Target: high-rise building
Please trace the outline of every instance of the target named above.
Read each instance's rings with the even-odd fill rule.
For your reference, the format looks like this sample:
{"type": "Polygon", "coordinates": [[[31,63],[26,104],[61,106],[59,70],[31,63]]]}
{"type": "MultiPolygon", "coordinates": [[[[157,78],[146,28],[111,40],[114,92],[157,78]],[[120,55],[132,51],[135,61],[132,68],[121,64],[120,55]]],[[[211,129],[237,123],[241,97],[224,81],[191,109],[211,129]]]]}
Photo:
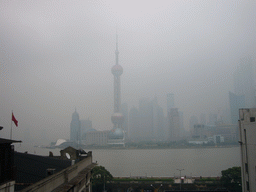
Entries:
{"type": "Polygon", "coordinates": [[[151,136],[154,141],[156,141],[163,140],[164,136],[164,115],[163,110],[158,104],[156,96],[151,102],[152,108],[152,136],[151,136]]]}
{"type": "Polygon", "coordinates": [[[122,127],[126,137],[129,137],[128,122],[128,107],[127,103],[123,103],[121,106],[121,112],[124,118],[123,124],[122,127]]]}
{"type": "Polygon", "coordinates": [[[132,107],[129,112],[129,137],[131,141],[138,141],[143,134],[142,130],[140,128],[140,123],[139,112],[137,108],[133,107],[132,107]]]}
{"type": "Polygon", "coordinates": [[[245,96],[243,95],[237,95],[231,92],[229,92],[229,100],[230,106],[231,122],[232,124],[236,124],[237,125],[239,118],[239,110],[240,108],[244,108],[245,106],[245,96]]]}
{"type": "Polygon", "coordinates": [[[174,101],[174,94],[172,93],[168,93],[167,96],[167,115],[168,113],[169,112],[171,108],[175,108],[174,101]]]}
{"type": "Polygon", "coordinates": [[[200,116],[200,124],[206,125],[206,121],[207,123],[206,118],[206,114],[205,113],[201,113],[200,116]]]}
{"type": "Polygon", "coordinates": [[[255,149],[256,143],[255,137],[256,139],[256,108],[250,108],[245,109],[240,109],[239,112],[239,122],[240,138],[240,142],[239,140],[240,145],[242,160],[241,170],[242,174],[242,191],[245,192],[251,192],[256,191],[256,184],[255,180],[256,176],[256,153],[255,149]]]}
{"type": "Polygon", "coordinates": [[[214,113],[210,113],[209,116],[208,120],[209,118],[208,125],[216,125],[217,124],[218,116],[218,115],[214,113]]]}
{"type": "Polygon", "coordinates": [[[190,136],[192,136],[193,135],[194,125],[200,124],[198,122],[198,117],[194,115],[190,117],[189,122],[189,126],[190,136]]]}
{"type": "Polygon", "coordinates": [[[76,110],[75,111],[72,115],[72,120],[70,126],[70,141],[80,144],[81,142],[81,123],[79,119],[79,115],[76,110]]]}
{"type": "Polygon", "coordinates": [[[240,96],[244,95],[245,99],[245,106],[243,107],[250,108],[251,108],[255,106],[255,87],[254,78],[253,65],[253,61],[251,57],[245,57],[240,60],[240,64],[235,72],[234,77],[234,91],[235,95],[240,96]]]}
{"type": "Polygon", "coordinates": [[[179,121],[180,131],[180,137],[185,137],[186,136],[184,127],[183,118],[183,112],[182,111],[178,111],[179,113],[179,119],[180,123],[179,121]]]}
{"type": "Polygon", "coordinates": [[[158,106],[157,109],[157,121],[155,129],[156,129],[155,138],[156,140],[161,141],[165,140],[165,136],[166,138],[165,134],[166,134],[164,129],[165,125],[165,119],[163,109],[162,107],[158,106]]]}
{"type": "Polygon", "coordinates": [[[176,141],[180,139],[180,121],[178,108],[174,108],[170,109],[170,110],[168,114],[169,122],[169,140],[172,141],[176,141]]]}
{"type": "Polygon", "coordinates": [[[139,128],[142,133],[143,133],[140,137],[141,140],[152,140],[153,138],[153,108],[152,103],[149,99],[145,98],[143,98],[139,100],[139,114],[140,124],[140,128],[139,128]]]}
{"type": "Polygon", "coordinates": [[[164,116],[163,109],[159,106],[157,102],[157,98],[156,97],[152,100],[150,100],[146,98],[143,98],[139,100],[139,109],[138,109],[134,107],[130,110],[129,117],[129,121],[130,139],[133,141],[155,141],[164,140],[165,135],[164,128],[164,116]]]}
{"type": "Polygon", "coordinates": [[[194,129],[194,125],[199,124],[198,119],[198,117],[194,115],[190,117],[189,124],[189,128],[190,130],[194,129]]]}
{"type": "Polygon", "coordinates": [[[234,93],[230,92],[229,93],[230,112],[231,122],[233,124],[237,124],[237,123],[239,119],[239,111],[238,113],[239,108],[250,108],[255,107],[255,85],[254,80],[253,65],[253,61],[251,57],[245,57],[240,60],[240,64],[236,70],[234,76],[234,93]]]}
{"type": "Polygon", "coordinates": [[[169,136],[168,139],[171,140],[180,140],[184,135],[185,137],[185,132],[183,122],[183,112],[179,111],[178,108],[175,108],[174,99],[174,94],[172,93],[168,93],[167,96],[167,121],[165,124],[166,127],[167,125],[167,132],[169,132],[169,136]],[[179,120],[179,122],[176,121],[179,120]]]}
{"type": "Polygon", "coordinates": [[[123,69],[121,65],[119,65],[119,59],[118,42],[118,38],[116,34],[116,52],[115,50],[116,61],[115,65],[112,67],[111,71],[114,77],[114,112],[112,116],[111,115],[111,120],[113,124],[113,128],[110,133],[109,136],[109,144],[123,144],[124,146],[124,136],[125,138],[124,132],[122,126],[124,121],[124,117],[121,111],[121,85],[120,76],[122,75],[123,71],[123,69]]]}

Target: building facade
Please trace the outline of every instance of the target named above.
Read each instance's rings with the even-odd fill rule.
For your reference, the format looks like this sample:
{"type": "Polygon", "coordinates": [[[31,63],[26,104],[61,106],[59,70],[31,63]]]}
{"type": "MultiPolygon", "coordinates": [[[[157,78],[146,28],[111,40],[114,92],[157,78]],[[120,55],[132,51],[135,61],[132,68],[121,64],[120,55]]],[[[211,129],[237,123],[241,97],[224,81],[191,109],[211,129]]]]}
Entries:
{"type": "Polygon", "coordinates": [[[247,109],[240,109],[239,112],[239,124],[240,138],[240,142],[239,140],[240,145],[242,160],[242,164],[241,168],[242,174],[242,186],[243,192],[255,192],[256,190],[256,184],[255,180],[256,176],[256,149],[255,151],[256,142],[255,137],[256,139],[256,108],[249,108],[247,109]]]}
{"type": "Polygon", "coordinates": [[[139,112],[137,108],[136,107],[132,107],[129,112],[129,137],[130,141],[138,141],[138,140],[143,133],[141,129],[140,128],[140,123],[139,112]]]}
{"type": "MultiPolygon", "coordinates": [[[[92,151],[87,152],[87,153],[81,150],[77,150],[71,147],[69,147],[61,151],[61,155],[58,160],[57,157],[46,157],[34,155],[26,154],[17,154],[20,156],[24,156],[23,160],[30,161],[30,164],[26,164],[25,167],[27,166],[29,170],[34,171],[33,176],[37,175],[41,172],[42,174],[39,181],[34,182],[33,180],[27,179],[32,175],[29,171],[22,173],[27,175],[22,177],[27,180],[29,186],[23,189],[17,191],[25,192],[32,191],[43,192],[50,191],[55,192],[59,191],[86,192],[92,192],[91,176],[92,170],[97,164],[92,162],[92,151]],[[64,161],[69,161],[69,165],[65,168],[58,171],[57,170],[64,161]],[[51,162],[59,160],[60,162],[57,164],[51,162]],[[36,173],[35,170],[39,170],[36,173]]],[[[19,168],[25,168],[24,167],[19,168]]]]}
{"type": "Polygon", "coordinates": [[[14,143],[18,143],[22,141],[9,140],[9,139],[0,138],[0,192],[14,192],[15,190],[15,178],[16,172],[14,160],[14,145],[11,144],[14,143]]]}
{"type": "Polygon", "coordinates": [[[86,136],[86,132],[91,131],[92,131],[93,127],[92,126],[92,122],[89,118],[85,120],[80,120],[81,124],[81,140],[84,140],[86,136]]]}
{"type": "Polygon", "coordinates": [[[103,146],[107,145],[108,141],[108,139],[109,131],[88,131],[87,133],[86,131],[84,143],[86,145],[103,146]]]}
{"type": "Polygon", "coordinates": [[[169,121],[169,140],[172,141],[176,141],[180,139],[180,121],[178,108],[173,108],[169,111],[168,115],[169,121]]]}
{"type": "Polygon", "coordinates": [[[129,128],[128,121],[128,116],[129,112],[128,111],[128,107],[127,103],[123,103],[121,106],[121,111],[124,118],[124,120],[122,126],[124,132],[126,136],[126,138],[129,137],[129,131],[128,126],[129,128]]]}
{"type": "Polygon", "coordinates": [[[167,96],[167,113],[171,110],[169,109],[175,108],[174,101],[174,94],[172,93],[168,93],[167,96]]]}

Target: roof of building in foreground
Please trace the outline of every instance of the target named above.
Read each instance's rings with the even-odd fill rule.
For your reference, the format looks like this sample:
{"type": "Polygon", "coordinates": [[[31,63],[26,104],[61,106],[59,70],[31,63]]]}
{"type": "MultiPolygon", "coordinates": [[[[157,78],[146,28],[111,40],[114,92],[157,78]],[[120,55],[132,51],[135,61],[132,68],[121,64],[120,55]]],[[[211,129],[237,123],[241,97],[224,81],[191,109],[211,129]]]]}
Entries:
{"type": "Polygon", "coordinates": [[[18,143],[22,142],[23,141],[14,140],[2,138],[0,138],[0,144],[5,144],[18,143]]]}

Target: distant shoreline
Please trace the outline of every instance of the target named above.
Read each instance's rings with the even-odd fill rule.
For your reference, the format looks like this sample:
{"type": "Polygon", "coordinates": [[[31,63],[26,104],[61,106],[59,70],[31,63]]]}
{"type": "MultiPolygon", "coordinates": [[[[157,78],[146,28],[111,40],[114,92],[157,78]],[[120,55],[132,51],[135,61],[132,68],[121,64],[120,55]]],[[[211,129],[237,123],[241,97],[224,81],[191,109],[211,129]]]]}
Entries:
{"type": "Polygon", "coordinates": [[[239,147],[238,143],[237,145],[229,145],[211,146],[183,146],[161,147],[149,147],[151,146],[145,147],[112,147],[106,146],[108,147],[100,146],[95,146],[81,147],[84,149],[103,150],[101,149],[112,150],[145,150],[150,149],[148,150],[157,149],[199,149],[216,148],[228,148],[239,147]]]}

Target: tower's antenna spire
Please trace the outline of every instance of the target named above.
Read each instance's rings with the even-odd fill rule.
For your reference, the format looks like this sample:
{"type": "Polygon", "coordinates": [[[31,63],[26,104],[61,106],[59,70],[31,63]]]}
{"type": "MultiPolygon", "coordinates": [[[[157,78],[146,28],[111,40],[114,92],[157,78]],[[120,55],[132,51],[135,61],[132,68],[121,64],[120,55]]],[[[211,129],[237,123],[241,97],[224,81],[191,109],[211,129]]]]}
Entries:
{"type": "Polygon", "coordinates": [[[119,53],[118,48],[118,40],[117,27],[116,28],[116,52],[115,50],[116,58],[116,65],[118,65],[118,57],[119,53]]]}

